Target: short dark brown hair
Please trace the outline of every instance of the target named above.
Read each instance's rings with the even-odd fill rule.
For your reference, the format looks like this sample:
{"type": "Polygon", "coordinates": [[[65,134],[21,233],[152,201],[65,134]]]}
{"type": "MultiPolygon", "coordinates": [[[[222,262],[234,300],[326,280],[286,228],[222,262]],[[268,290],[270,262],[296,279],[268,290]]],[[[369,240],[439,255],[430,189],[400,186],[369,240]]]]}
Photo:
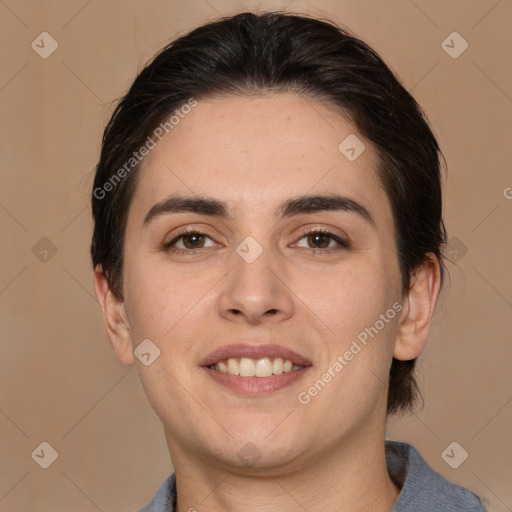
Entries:
{"type": "MultiPolygon", "coordinates": [[[[128,92],[118,104],[103,134],[101,154],[96,170],[92,196],[92,209],[94,221],[91,255],[94,267],[100,264],[113,291],[119,298],[123,298],[123,248],[128,209],[137,183],[140,149],[163,122],[190,100],[219,96],[247,96],[278,92],[296,92],[327,103],[339,109],[361,134],[375,145],[379,159],[377,172],[392,207],[396,237],[395,241],[404,294],[409,290],[411,277],[432,253],[439,259],[442,280],[445,272],[442,255],[446,232],[442,217],[441,152],[423,111],[375,51],[362,41],[330,21],[277,12],[257,14],[247,12],[214,21],[199,27],[173,41],[160,51],[138,75],[128,92]]],[[[419,391],[414,375],[415,360],[401,361],[393,358],[390,373],[387,410],[389,414],[410,409],[419,391]]]]}

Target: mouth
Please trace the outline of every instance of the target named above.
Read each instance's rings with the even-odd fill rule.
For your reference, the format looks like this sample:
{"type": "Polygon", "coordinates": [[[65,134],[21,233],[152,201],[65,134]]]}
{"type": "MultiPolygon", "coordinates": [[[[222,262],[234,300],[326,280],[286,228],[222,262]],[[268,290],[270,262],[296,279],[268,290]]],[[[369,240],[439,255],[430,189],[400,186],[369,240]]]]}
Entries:
{"type": "Polygon", "coordinates": [[[232,357],[208,366],[208,368],[219,372],[242,377],[257,377],[262,378],[300,370],[305,366],[295,364],[289,359],[265,357],[254,359],[245,357],[237,358],[232,357]]]}
{"type": "Polygon", "coordinates": [[[267,395],[290,385],[300,379],[312,365],[307,358],[289,349],[276,345],[243,345],[239,344],[223,347],[214,351],[203,360],[200,365],[213,380],[239,394],[254,396],[267,395]]]}

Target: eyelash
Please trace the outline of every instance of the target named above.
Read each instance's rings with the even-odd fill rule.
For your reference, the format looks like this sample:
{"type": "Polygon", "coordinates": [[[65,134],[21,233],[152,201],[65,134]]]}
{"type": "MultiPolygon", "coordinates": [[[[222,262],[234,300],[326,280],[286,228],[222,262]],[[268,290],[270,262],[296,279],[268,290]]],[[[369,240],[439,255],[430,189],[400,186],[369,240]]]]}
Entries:
{"type": "MultiPolygon", "coordinates": [[[[319,249],[307,248],[314,253],[322,252],[320,253],[328,253],[339,250],[347,249],[351,246],[348,241],[323,228],[318,228],[302,233],[298,240],[299,240],[313,234],[322,234],[327,236],[339,244],[339,248],[319,249]]],[[[206,248],[190,249],[178,249],[171,247],[181,239],[190,234],[205,236],[211,239],[207,234],[195,229],[186,228],[174,237],[171,241],[164,243],[162,248],[164,251],[171,252],[175,254],[197,253],[206,248]]]]}

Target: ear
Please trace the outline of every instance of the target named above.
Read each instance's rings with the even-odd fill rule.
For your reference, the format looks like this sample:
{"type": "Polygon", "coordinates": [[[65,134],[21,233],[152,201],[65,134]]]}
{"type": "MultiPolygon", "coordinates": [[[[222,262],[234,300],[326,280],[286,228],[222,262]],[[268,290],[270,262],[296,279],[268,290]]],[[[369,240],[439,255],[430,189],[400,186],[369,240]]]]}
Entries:
{"type": "Polygon", "coordinates": [[[116,355],[120,361],[127,365],[133,364],[135,360],[132,347],[129,322],[126,315],[124,302],[114,294],[106,277],[102,270],[101,265],[98,265],[95,270],[94,277],[94,284],[96,296],[101,307],[107,331],[107,334],[116,355]]]}
{"type": "Polygon", "coordinates": [[[412,276],[410,289],[407,294],[399,325],[394,351],[394,357],[399,360],[410,360],[419,356],[425,345],[430,329],[431,323],[441,286],[440,267],[438,259],[434,254],[430,253],[429,258],[412,276]]]}

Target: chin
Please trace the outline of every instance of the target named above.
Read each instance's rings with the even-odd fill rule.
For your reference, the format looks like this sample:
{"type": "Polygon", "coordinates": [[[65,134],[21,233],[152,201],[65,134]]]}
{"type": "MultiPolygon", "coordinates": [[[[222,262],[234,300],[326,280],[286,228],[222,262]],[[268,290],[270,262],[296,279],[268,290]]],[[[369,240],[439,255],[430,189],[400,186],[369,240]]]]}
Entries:
{"type": "Polygon", "coordinates": [[[275,425],[267,429],[256,428],[253,424],[253,428],[244,430],[237,430],[238,434],[232,436],[224,435],[222,441],[216,445],[211,443],[204,448],[210,458],[230,470],[245,473],[249,473],[260,470],[269,471],[284,470],[288,465],[296,469],[299,458],[304,458],[307,440],[298,432],[293,433],[289,429],[280,436],[275,436],[271,430],[275,429],[275,425]]]}
{"type": "Polygon", "coordinates": [[[222,450],[218,452],[211,453],[210,456],[215,459],[216,463],[222,465],[228,470],[243,474],[252,474],[259,472],[268,475],[269,472],[276,474],[285,473],[298,468],[298,462],[301,454],[297,447],[287,446],[275,446],[267,444],[263,446],[246,440],[239,445],[233,445],[229,451],[222,450]]]}

